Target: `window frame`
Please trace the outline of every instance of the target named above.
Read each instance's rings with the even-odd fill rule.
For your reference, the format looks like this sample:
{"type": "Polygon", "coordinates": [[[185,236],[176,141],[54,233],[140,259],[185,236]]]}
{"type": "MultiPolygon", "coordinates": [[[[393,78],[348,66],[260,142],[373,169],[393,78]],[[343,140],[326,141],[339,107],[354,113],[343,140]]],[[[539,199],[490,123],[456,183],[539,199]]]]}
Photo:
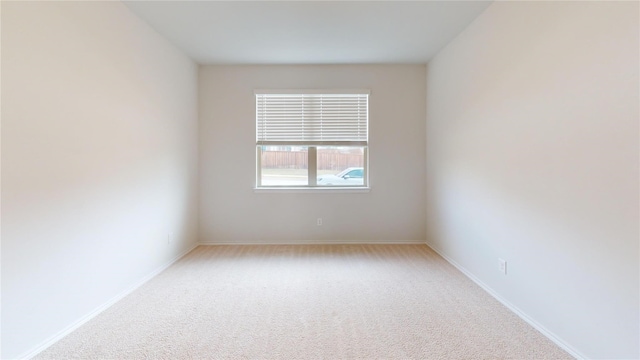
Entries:
{"type": "Polygon", "coordinates": [[[256,108],[256,174],[254,191],[295,191],[312,192],[316,191],[323,192],[339,191],[366,192],[370,191],[369,172],[369,107],[370,89],[256,89],[254,92],[256,108]],[[260,141],[258,133],[258,96],[263,94],[296,95],[326,95],[366,95],[366,112],[365,116],[366,132],[365,141],[306,141],[302,140],[286,141],[260,141]],[[291,145],[303,146],[307,147],[307,185],[262,185],[262,146],[289,146],[291,145]],[[329,185],[318,185],[317,147],[333,147],[355,147],[363,149],[363,185],[343,185],[339,186],[329,185]]]}

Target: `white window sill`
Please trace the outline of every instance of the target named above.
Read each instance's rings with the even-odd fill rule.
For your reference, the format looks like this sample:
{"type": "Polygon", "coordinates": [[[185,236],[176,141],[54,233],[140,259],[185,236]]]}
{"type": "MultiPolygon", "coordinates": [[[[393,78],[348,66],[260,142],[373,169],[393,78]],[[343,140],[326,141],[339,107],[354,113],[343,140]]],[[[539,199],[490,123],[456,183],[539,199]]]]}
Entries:
{"type": "Polygon", "coordinates": [[[258,188],[254,188],[254,193],[369,193],[371,189],[368,187],[262,187],[258,188]]]}

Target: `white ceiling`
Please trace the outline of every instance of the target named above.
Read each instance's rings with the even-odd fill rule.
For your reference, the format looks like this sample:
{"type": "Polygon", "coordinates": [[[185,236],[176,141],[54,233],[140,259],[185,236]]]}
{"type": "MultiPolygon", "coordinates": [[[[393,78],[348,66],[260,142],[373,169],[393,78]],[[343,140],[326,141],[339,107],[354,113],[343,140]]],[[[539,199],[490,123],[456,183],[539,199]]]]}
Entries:
{"type": "Polygon", "coordinates": [[[425,63],[468,25],[492,2],[490,1],[324,1],[123,1],[131,10],[200,64],[338,64],[361,63],[425,63]]]}

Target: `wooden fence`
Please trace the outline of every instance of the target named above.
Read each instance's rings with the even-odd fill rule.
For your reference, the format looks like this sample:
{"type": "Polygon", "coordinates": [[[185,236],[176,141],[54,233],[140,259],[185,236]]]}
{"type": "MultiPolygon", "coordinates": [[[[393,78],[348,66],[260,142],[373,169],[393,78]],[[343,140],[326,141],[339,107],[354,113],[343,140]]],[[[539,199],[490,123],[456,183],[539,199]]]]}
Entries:
{"type": "MultiPolygon", "coordinates": [[[[262,167],[266,169],[285,169],[289,168],[298,169],[306,169],[308,166],[308,157],[306,151],[292,152],[294,151],[266,151],[262,153],[262,167]]],[[[319,152],[317,155],[317,162],[318,170],[327,170],[340,171],[349,167],[362,167],[364,162],[364,158],[363,154],[351,153],[339,153],[319,152]]]]}

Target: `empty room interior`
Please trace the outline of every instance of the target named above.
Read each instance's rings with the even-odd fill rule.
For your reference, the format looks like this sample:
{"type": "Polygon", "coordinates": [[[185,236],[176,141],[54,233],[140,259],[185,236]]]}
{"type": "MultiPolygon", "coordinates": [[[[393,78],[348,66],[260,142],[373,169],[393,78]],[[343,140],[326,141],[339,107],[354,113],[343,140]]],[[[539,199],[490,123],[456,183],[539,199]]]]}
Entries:
{"type": "Polygon", "coordinates": [[[356,358],[402,359],[541,358],[640,359],[640,2],[623,1],[2,1],[1,10],[1,359],[139,359],[202,358],[257,359],[356,358]]]}

